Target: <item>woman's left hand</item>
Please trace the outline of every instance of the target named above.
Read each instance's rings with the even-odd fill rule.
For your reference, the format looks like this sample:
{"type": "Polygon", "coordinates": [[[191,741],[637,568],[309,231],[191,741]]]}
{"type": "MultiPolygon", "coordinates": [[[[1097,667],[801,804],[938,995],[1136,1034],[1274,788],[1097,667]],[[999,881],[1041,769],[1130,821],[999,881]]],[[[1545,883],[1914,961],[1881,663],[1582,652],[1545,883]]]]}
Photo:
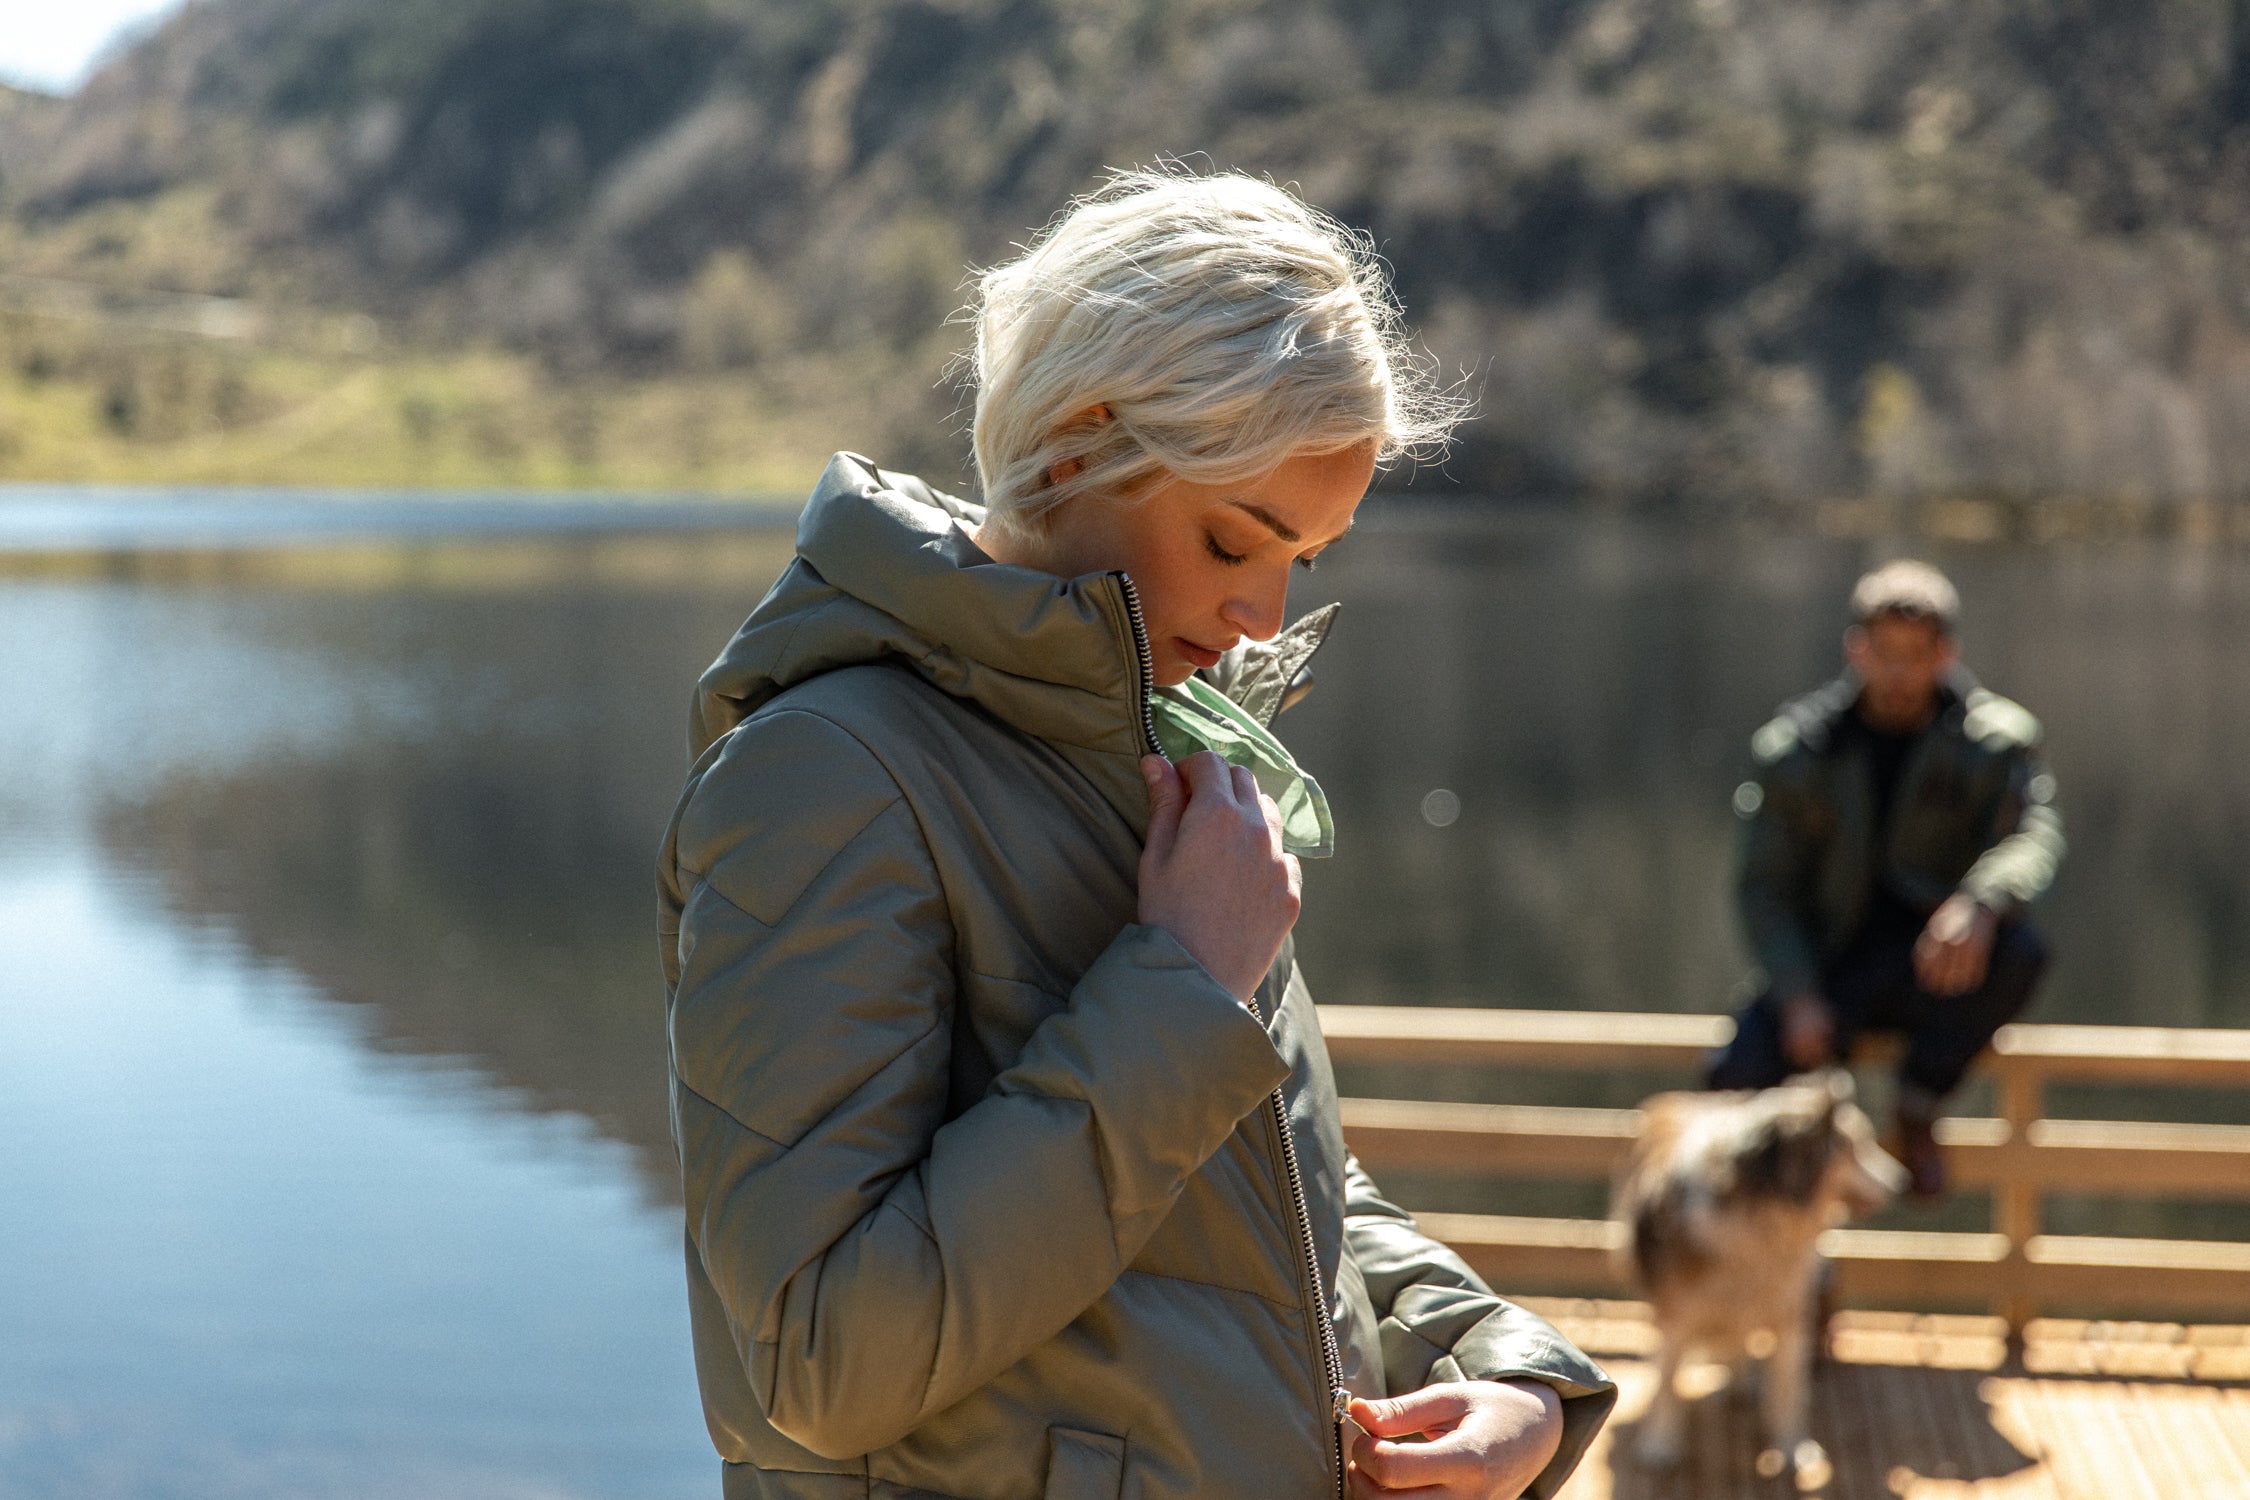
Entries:
{"type": "Polygon", "coordinates": [[[1562,1437],[1561,1400],[1551,1386],[1531,1380],[1449,1382],[1380,1401],[1353,1400],[1350,1414],[1365,1432],[1354,1442],[1351,1490],[1354,1500],[1366,1500],[1403,1490],[1431,1500],[1516,1500],[1553,1458],[1562,1437]],[[1396,1439],[1419,1436],[1426,1441],[1401,1442],[1396,1439]]]}

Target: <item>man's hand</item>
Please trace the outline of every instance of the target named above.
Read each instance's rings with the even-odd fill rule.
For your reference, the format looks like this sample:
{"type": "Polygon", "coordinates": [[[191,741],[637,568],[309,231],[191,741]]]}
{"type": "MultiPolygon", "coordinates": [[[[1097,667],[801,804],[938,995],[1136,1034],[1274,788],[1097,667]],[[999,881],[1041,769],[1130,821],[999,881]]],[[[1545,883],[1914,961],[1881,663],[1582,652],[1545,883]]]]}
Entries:
{"type": "Polygon", "coordinates": [[[1958,892],[1941,905],[1929,920],[1914,949],[1913,960],[1917,983],[1934,995],[1949,996],[1962,994],[1978,988],[1986,977],[1997,928],[1997,916],[1972,898],[1958,892]]]}
{"type": "Polygon", "coordinates": [[[1516,1500],[1554,1457],[1563,1432],[1560,1397],[1549,1385],[1531,1380],[1446,1382],[1381,1401],[1354,1400],[1349,1412],[1365,1433],[1353,1443],[1350,1483],[1353,1500],[1370,1500],[1398,1490],[1429,1500],[1516,1500]],[[1397,1441],[1418,1436],[1426,1441],[1397,1441]]]}
{"type": "Polygon", "coordinates": [[[1248,1001],[1273,964],[1300,911],[1301,877],[1297,857],[1284,852],[1278,807],[1258,789],[1251,771],[1229,764],[1213,751],[1189,755],[1176,767],[1159,756],[1144,757],[1141,767],[1150,792],[1151,820],[1139,870],[1138,920],[1170,931],[1209,974],[1241,1000],[1248,1001]]]}
{"type": "Polygon", "coordinates": [[[1799,1070],[1808,1071],[1824,1067],[1831,1063],[1835,1024],[1833,1011],[1826,999],[1816,991],[1806,990],[1787,997],[1781,1007],[1782,1050],[1791,1064],[1799,1070]]]}

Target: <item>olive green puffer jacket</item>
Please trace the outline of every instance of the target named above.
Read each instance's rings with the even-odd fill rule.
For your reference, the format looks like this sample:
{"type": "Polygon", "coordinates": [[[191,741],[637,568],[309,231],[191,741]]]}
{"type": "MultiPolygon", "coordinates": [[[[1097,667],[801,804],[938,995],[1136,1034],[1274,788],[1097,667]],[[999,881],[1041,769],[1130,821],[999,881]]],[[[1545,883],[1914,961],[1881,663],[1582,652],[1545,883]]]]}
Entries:
{"type": "MultiPolygon", "coordinates": [[[[1145,825],[1146,675],[1131,584],[1119,573],[1063,580],[989,560],[970,539],[979,509],[840,454],[802,515],[798,556],[701,681],[690,739],[696,761],[661,854],[662,937],[696,1363],[727,1496],[1107,1500],[1120,1496],[1316,1500],[1338,1493],[1334,1387],[1379,1396],[1450,1378],[1534,1376],[1566,1398],[1563,1449],[1532,1492],[1554,1493],[1615,1400],[1604,1373],[1542,1321],[1498,1298],[1377,1193],[1344,1149],[1331,1074],[1310,998],[1286,947],[1259,992],[1261,1023],[1162,929],[1136,923],[1136,872],[1145,825]]],[[[1227,690],[1269,713],[1327,625],[1321,616],[1226,664],[1227,690]]]]}

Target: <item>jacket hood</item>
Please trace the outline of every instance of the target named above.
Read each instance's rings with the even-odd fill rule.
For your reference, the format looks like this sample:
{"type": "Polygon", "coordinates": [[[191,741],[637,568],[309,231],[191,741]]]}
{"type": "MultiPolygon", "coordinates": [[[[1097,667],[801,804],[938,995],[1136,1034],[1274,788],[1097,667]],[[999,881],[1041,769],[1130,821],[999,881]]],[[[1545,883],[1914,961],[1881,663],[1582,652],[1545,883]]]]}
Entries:
{"type": "MultiPolygon", "coordinates": [[[[885,660],[907,664],[933,686],[976,703],[1016,728],[1063,746],[1125,763],[1135,803],[1143,797],[1136,763],[1146,751],[1138,646],[1122,573],[1103,572],[1067,579],[991,559],[971,537],[985,509],[849,452],[832,458],[799,519],[796,557],[699,681],[690,721],[689,750],[693,759],[773,696],[824,671],[885,660]]],[[[1240,644],[1205,676],[1266,722],[1306,683],[1305,663],[1327,634],[1336,606],[1307,615],[1268,642],[1240,644]]]]}

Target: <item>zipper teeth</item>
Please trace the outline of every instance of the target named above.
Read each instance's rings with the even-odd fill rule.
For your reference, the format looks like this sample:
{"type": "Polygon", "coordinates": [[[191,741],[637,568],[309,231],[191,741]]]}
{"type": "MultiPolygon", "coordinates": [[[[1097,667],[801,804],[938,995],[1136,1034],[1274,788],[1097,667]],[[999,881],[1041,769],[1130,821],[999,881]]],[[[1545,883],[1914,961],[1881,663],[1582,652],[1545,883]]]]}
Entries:
{"type": "MultiPolygon", "coordinates": [[[[1283,1089],[1278,1087],[1267,1098],[1277,1131],[1304,1272],[1315,1297],[1314,1322],[1317,1330],[1329,1402],[1329,1422],[1336,1495],[1341,1499],[1345,1492],[1345,1461],[1341,1425],[1349,1396],[1342,1385],[1342,1361],[1318,1260],[1310,1213],[1292,1133],[1283,1089]]],[[[1254,998],[1248,1006],[1262,1026],[1266,1018],[1254,998]]]]}
{"type": "MultiPolygon", "coordinates": [[[[1345,1496],[1345,1458],[1342,1442],[1342,1422],[1348,1397],[1342,1385],[1342,1362],[1320,1270],[1309,1208],[1282,1088],[1277,1087],[1267,1098],[1277,1133],[1304,1274],[1314,1295],[1313,1315],[1326,1382],[1334,1491],[1339,1500],[1345,1496]]],[[[1127,573],[1117,571],[1133,634],[1140,676],[1138,704],[1143,740],[1151,753],[1159,753],[1149,695],[1153,689],[1153,657],[1135,585],[1127,573]]],[[[1264,1013],[1253,996],[1247,1007],[1263,1026],[1264,1013]]]]}
{"type": "Polygon", "coordinates": [[[1118,570],[1114,575],[1120,583],[1128,614],[1138,661],[1139,677],[1138,707],[1142,734],[1147,753],[1162,753],[1157,741],[1150,697],[1153,687],[1153,654],[1148,638],[1136,587],[1128,574],[1118,570]]]}

